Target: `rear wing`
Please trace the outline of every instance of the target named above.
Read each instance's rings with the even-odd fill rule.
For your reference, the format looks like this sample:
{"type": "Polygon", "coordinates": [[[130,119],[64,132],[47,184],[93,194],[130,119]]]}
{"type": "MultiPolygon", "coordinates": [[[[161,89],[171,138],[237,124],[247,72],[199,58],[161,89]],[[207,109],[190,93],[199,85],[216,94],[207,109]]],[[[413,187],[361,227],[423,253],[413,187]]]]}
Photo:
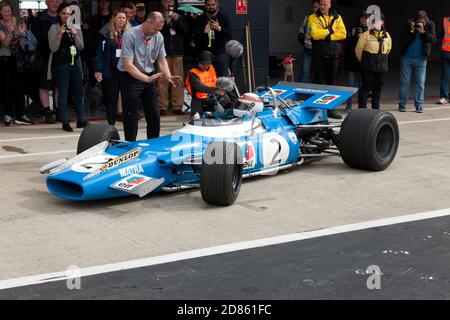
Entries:
{"type": "MultiPolygon", "coordinates": [[[[325,109],[334,110],[340,105],[344,103],[358,91],[358,88],[337,86],[333,86],[312,84],[289,82],[281,82],[274,86],[273,88],[276,94],[281,98],[288,101],[292,101],[294,105],[299,104],[302,109],[325,109]]],[[[258,91],[258,93],[261,97],[270,102],[273,98],[270,92],[266,90],[258,91]]]]}

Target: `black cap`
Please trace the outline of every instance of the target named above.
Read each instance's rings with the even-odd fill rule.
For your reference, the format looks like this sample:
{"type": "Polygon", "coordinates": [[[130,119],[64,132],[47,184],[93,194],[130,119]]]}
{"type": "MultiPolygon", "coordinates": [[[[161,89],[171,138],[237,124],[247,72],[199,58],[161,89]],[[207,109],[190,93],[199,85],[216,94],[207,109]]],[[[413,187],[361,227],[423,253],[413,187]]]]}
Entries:
{"type": "Polygon", "coordinates": [[[213,57],[211,52],[207,51],[204,51],[199,54],[198,60],[200,64],[210,64],[212,63],[212,59],[213,57]]]}
{"type": "Polygon", "coordinates": [[[371,15],[372,14],[367,12],[367,11],[364,10],[360,12],[360,17],[362,17],[369,18],[371,15]]]}

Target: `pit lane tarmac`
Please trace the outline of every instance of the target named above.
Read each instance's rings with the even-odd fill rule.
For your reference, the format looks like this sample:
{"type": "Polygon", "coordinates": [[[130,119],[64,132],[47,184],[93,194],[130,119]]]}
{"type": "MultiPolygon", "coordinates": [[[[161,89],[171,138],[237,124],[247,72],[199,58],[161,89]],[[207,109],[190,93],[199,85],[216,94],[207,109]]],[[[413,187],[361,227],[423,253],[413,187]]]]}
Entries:
{"type": "MultiPolygon", "coordinates": [[[[38,174],[41,165],[74,153],[79,132],[64,135],[58,125],[0,128],[0,163],[2,184],[0,222],[0,280],[64,271],[70,266],[85,268],[218,246],[375,220],[450,208],[450,172],[448,165],[450,154],[450,108],[426,105],[424,115],[393,112],[400,123],[401,142],[397,158],[388,170],[378,173],[369,173],[350,169],[338,158],[322,160],[275,176],[246,180],[236,205],[226,208],[216,208],[203,203],[199,191],[151,195],[142,199],[133,198],[85,203],[72,203],[58,199],[48,193],[44,185],[45,177],[38,174]]],[[[447,281],[449,273],[443,266],[449,265],[444,247],[446,230],[437,228],[441,224],[447,226],[446,217],[434,220],[406,224],[382,228],[385,233],[378,248],[373,230],[368,230],[202,258],[125,271],[124,283],[118,285],[102,283],[98,278],[117,277],[116,273],[88,277],[83,280],[85,297],[170,297],[177,298],[169,281],[178,282],[177,290],[192,298],[201,297],[200,289],[214,291],[216,298],[274,298],[267,292],[271,284],[282,298],[320,297],[331,298],[353,298],[351,290],[334,296],[335,290],[326,291],[314,290],[302,296],[286,284],[291,277],[298,287],[309,287],[321,281],[329,284],[356,281],[366,290],[367,270],[368,265],[379,265],[385,279],[393,278],[399,293],[407,285],[422,287],[427,280],[433,290],[413,291],[413,298],[435,293],[437,298],[444,298],[447,291],[437,288],[447,281]],[[261,285],[252,277],[234,277],[234,271],[242,269],[250,261],[255,263],[255,276],[268,265],[266,255],[273,256],[270,276],[261,277],[261,285]],[[165,272],[167,280],[160,294],[146,295],[142,292],[154,287],[156,271],[165,272]],[[406,245],[406,234],[424,239],[430,236],[440,240],[424,241],[416,252],[406,245]],[[384,268],[400,257],[413,259],[395,269],[384,268]],[[284,266],[303,272],[286,273],[286,277],[276,276],[284,266]],[[217,281],[196,281],[196,273],[212,278],[217,277],[217,281]],[[220,262],[224,267],[224,273],[208,267],[220,262]],[[136,289],[125,284],[138,282],[139,273],[143,277],[136,289]],[[189,263],[197,264],[203,268],[194,272],[189,263]],[[312,246],[317,248],[316,255],[308,256],[312,246]],[[346,264],[352,255],[357,263],[346,264]],[[347,253],[341,258],[337,251],[347,253]],[[230,277],[221,277],[229,271],[230,277]],[[396,233],[389,228],[398,228],[396,233]],[[248,254],[253,260],[246,260],[248,254]]],[[[57,282],[41,292],[40,286],[1,291],[1,298],[16,297],[32,298],[57,297],[52,292],[57,282]]],[[[183,119],[170,118],[163,121],[165,133],[181,126],[183,119]]],[[[381,280],[382,289],[365,294],[390,297],[381,280]]],[[[69,292],[60,297],[79,298],[82,293],[69,292]]],[[[385,107],[393,110],[395,105],[385,107]]]]}

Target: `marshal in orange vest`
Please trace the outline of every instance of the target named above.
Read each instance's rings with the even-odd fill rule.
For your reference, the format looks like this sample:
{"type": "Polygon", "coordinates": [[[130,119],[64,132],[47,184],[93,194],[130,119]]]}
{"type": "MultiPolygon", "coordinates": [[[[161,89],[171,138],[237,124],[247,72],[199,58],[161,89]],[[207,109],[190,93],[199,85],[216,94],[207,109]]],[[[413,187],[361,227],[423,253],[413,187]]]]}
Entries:
{"type": "Polygon", "coordinates": [[[450,17],[444,17],[443,23],[444,29],[444,35],[442,43],[442,50],[445,51],[450,52],[450,17]]]}
{"type": "MultiPolygon", "coordinates": [[[[216,87],[217,76],[214,68],[211,64],[209,68],[207,71],[202,71],[196,68],[191,69],[188,73],[185,79],[185,84],[188,91],[191,95],[192,97],[192,88],[191,84],[189,80],[190,74],[191,73],[195,74],[200,80],[201,83],[206,86],[211,87],[216,87]]],[[[196,96],[197,98],[202,100],[207,98],[208,97],[208,93],[196,92],[196,96]]]]}

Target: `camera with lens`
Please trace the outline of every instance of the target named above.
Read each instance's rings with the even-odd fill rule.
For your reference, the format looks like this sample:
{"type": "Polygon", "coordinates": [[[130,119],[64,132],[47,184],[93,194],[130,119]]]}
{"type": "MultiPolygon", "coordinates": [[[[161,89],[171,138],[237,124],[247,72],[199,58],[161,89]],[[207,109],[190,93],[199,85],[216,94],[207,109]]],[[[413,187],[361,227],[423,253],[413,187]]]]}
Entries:
{"type": "Polygon", "coordinates": [[[220,113],[224,113],[225,111],[226,106],[230,104],[231,100],[227,94],[223,95],[224,96],[212,93],[208,95],[208,97],[202,103],[203,108],[207,111],[211,112],[215,112],[216,111],[220,113]]]}

